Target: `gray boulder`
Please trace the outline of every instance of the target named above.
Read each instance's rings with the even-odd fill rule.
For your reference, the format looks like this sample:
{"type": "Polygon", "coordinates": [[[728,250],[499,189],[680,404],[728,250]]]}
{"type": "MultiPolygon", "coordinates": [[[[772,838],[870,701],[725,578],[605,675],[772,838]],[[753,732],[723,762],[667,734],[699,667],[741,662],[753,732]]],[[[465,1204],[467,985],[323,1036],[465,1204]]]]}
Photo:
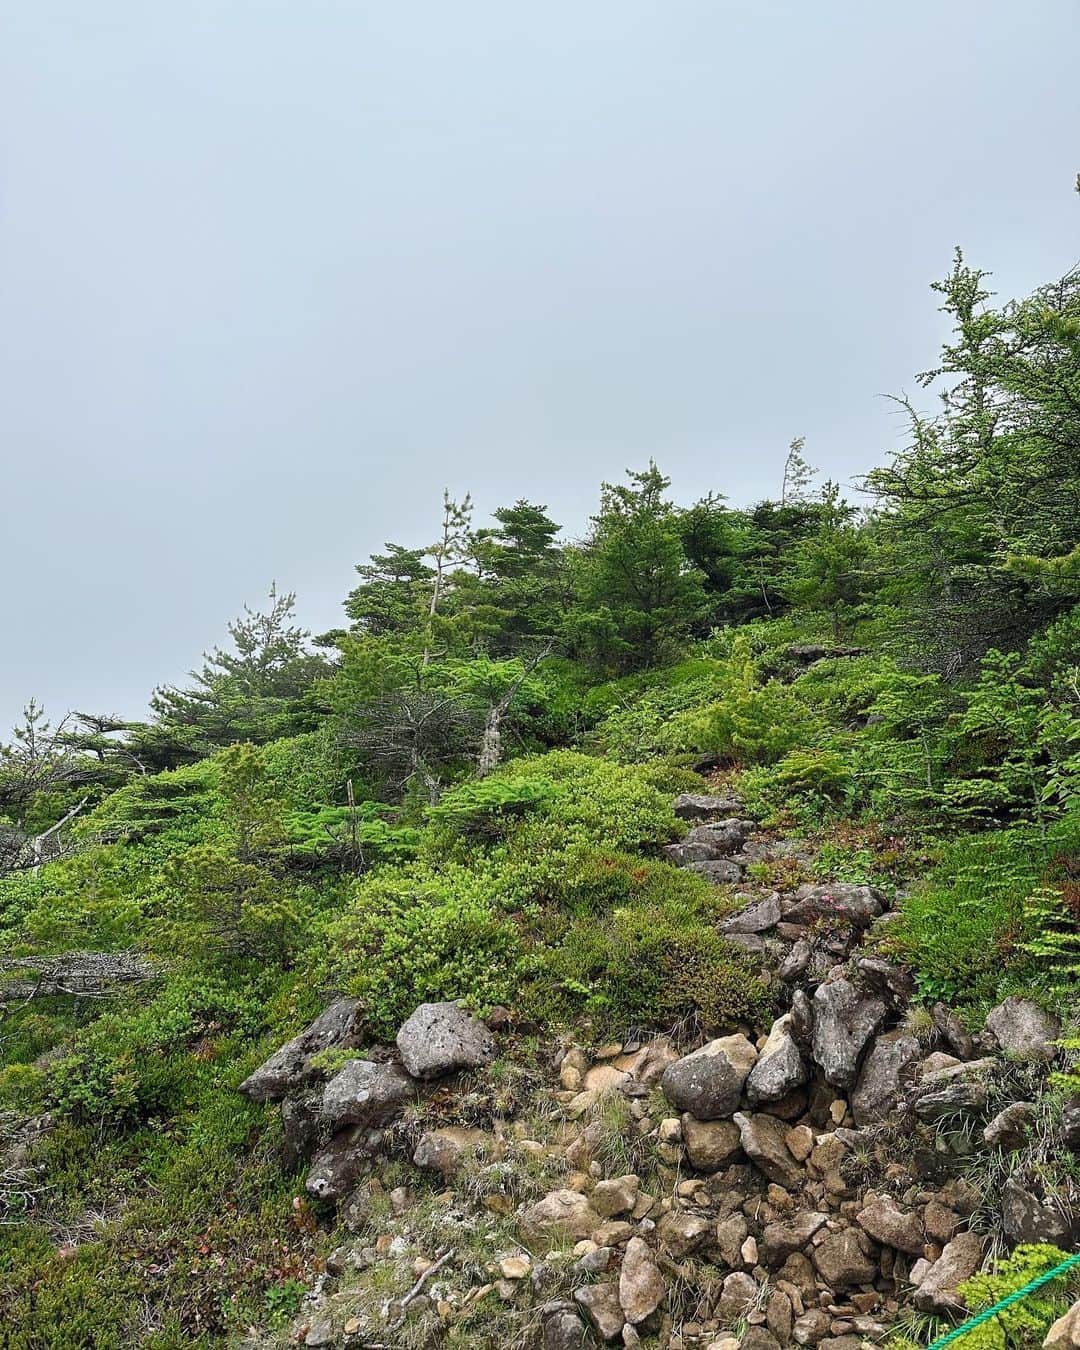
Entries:
{"type": "Polygon", "coordinates": [[[1002,1189],[1002,1229],[1011,1243],[1046,1243],[1070,1248],[1080,1225],[1064,1212],[1059,1204],[1049,1198],[1042,1198],[1014,1176],[1007,1179],[1002,1189]]]}
{"type": "Polygon", "coordinates": [[[732,815],[740,811],[743,805],[741,798],[731,792],[722,794],[681,794],[674,799],[674,813],[678,818],[686,820],[704,820],[732,815]]]}
{"type": "Polygon", "coordinates": [[[977,1054],[974,1039],[966,1030],[956,1013],[941,1002],[936,1002],[931,1010],[934,1024],[949,1050],[961,1060],[972,1060],[977,1054]]]}
{"type": "Polygon", "coordinates": [[[1035,1103],[1028,1102],[1015,1102],[1002,1110],[987,1124],[983,1132],[984,1141],[990,1146],[1007,1151],[1018,1149],[1025,1143],[1036,1115],[1035,1103]]]}
{"type": "Polygon", "coordinates": [[[929,1123],[954,1114],[978,1114],[986,1106],[987,1094],[986,1079],[996,1062],[992,1059],[982,1059],[948,1066],[921,1075],[915,1090],[914,1110],[919,1119],[929,1123]]]}
{"type": "Polygon", "coordinates": [[[661,1087],[667,1100],[679,1110],[688,1112],[698,1120],[707,1121],[730,1117],[738,1107],[747,1077],[757,1058],[756,1049],[744,1035],[732,1035],[717,1039],[670,1065],[663,1074],[661,1087]]]}
{"type": "Polygon", "coordinates": [[[974,1275],[981,1266],[985,1240],[973,1231],[960,1234],[947,1243],[939,1257],[924,1275],[912,1298],[918,1311],[947,1314],[965,1311],[963,1301],[957,1291],[958,1286],[974,1275]]]}
{"type": "Polygon", "coordinates": [[[285,1157],[290,1166],[294,1166],[303,1158],[309,1156],[319,1140],[322,1124],[320,1112],[321,1092],[316,1088],[312,1090],[297,1093],[284,1099],[281,1104],[285,1157]]]}
{"type": "Polygon", "coordinates": [[[495,1042],[488,1029],[453,1002],[421,1004],[411,1015],[399,1030],[396,1040],[405,1068],[414,1078],[429,1079],[460,1070],[480,1067],[489,1063],[495,1056],[495,1042]]]}
{"type": "Polygon", "coordinates": [[[311,1063],[314,1056],[330,1048],[354,1048],[359,1042],[360,1007],[356,1000],[344,998],[334,1002],[303,1031],[284,1044],[239,1085],[239,1091],[254,1100],[262,1102],[279,1100],[314,1077],[316,1072],[311,1063]]]}
{"type": "Polygon", "coordinates": [[[871,887],[839,882],[801,886],[796,893],[794,903],[786,907],[784,917],[790,923],[808,924],[824,919],[859,928],[866,928],[884,909],[881,895],[871,887]]]}
{"type": "Polygon", "coordinates": [[[1057,1050],[1052,1043],[1060,1035],[1060,1025],[1057,1019],[1044,1012],[1037,1004],[1014,995],[991,1010],[986,1019],[986,1029],[1005,1053],[1021,1057],[1048,1060],[1054,1059],[1057,1050]]]}
{"type": "Polygon", "coordinates": [[[583,1323],[571,1305],[553,1301],[542,1308],[542,1338],[543,1350],[581,1350],[585,1343],[586,1332],[583,1323]]]}
{"type": "Polygon", "coordinates": [[[725,919],[720,926],[725,934],[737,933],[756,934],[772,929],[780,920],[781,908],[778,893],[773,893],[760,901],[725,919]]]}
{"type": "Polygon", "coordinates": [[[882,1120],[894,1111],[905,1094],[906,1083],[913,1074],[920,1055],[920,1048],[916,1039],[899,1031],[878,1037],[864,1062],[849,1101],[857,1124],[863,1126],[882,1120]]]}
{"type": "Polygon", "coordinates": [[[788,1129],[786,1123],[771,1115],[738,1113],[732,1118],[740,1130],[742,1150],[768,1179],[788,1189],[798,1187],[803,1179],[803,1169],[788,1147],[786,1140],[788,1129]]]}
{"type": "Polygon", "coordinates": [[[333,1136],[313,1157],[310,1170],[305,1182],[305,1187],[309,1194],[328,1202],[335,1202],[345,1197],[353,1190],[361,1176],[368,1171],[382,1141],[381,1132],[364,1126],[351,1126],[333,1136]]]}
{"type": "Polygon", "coordinates": [[[789,983],[793,982],[803,975],[809,966],[814,953],[813,945],[806,939],[800,938],[795,941],[782,961],[777,971],[777,976],[781,981],[789,983]]]}
{"type": "Polygon", "coordinates": [[[713,861],[691,862],[686,869],[702,876],[713,885],[724,885],[737,883],[742,880],[743,873],[739,864],[728,859],[720,859],[713,861]]]}
{"type": "Polygon", "coordinates": [[[756,1105],[777,1102],[807,1081],[807,1070],[792,1034],[792,1017],[789,1013],[774,1022],[767,1039],[746,1081],[746,1093],[750,1102],[756,1105]]]}
{"type": "Polygon", "coordinates": [[[734,852],[742,847],[748,832],[746,823],[736,819],[729,819],[721,822],[699,825],[690,830],[683,842],[691,844],[702,844],[713,848],[719,856],[734,852]]]}
{"type": "Polygon", "coordinates": [[[401,1068],[392,1064],[380,1064],[360,1059],[348,1061],[325,1086],[320,1107],[321,1118],[334,1130],[352,1124],[379,1126],[386,1124],[398,1114],[405,1104],[416,1097],[416,1084],[401,1068]]]}
{"type": "Polygon", "coordinates": [[[813,998],[814,1019],[813,1040],[813,1059],[822,1067],[828,1084],[841,1088],[850,1088],[856,1081],[860,1061],[872,1038],[887,1014],[887,1004],[881,996],[865,994],[845,978],[818,986],[813,998]]]}
{"type": "Polygon", "coordinates": [[[875,956],[863,956],[855,958],[855,966],[866,985],[878,992],[888,994],[900,1002],[905,1002],[911,998],[915,991],[915,980],[909,967],[891,962],[875,956]]]}
{"type": "Polygon", "coordinates": [[[684,841],[664,846],[662,853],[666,860],[676,866],[685,867],[691,864],[706,861],[715,860],[720,857],[720,852],[710,844],[684,841]]]}

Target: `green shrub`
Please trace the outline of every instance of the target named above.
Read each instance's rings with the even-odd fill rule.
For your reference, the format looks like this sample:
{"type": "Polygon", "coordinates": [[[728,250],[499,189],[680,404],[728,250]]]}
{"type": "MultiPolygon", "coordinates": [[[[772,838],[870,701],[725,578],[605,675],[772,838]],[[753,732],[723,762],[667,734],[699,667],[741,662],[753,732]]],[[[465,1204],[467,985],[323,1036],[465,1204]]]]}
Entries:
{"type": "Polygon", "coordinates": [[[632,1028],[670,1029],[680,1024],[710,1032],[763,1017],[770,1006],[770,993],[757,964],[721,936],[708,920],[688,906],[652,904],[622,906],[601,918],[575,919],[559,945],[546,956],[531,995],[541,1013],[564,1017],[589,1013],[601,1027],[615,1032],[632,1028]]]}
{"type": "Polygon", "coordinates": [[[752,656],[746,643],[736,643],[731,659],[724,673],[720,698],[704,706],[679,715],[670,723],[669,746],[715,756],[733,764],[771,763],[782,757],[790,749],[809,740],[816,726],[816,719],[789,687],[771,681],[763,685],[757,683],[752,656]]]}
{"type": "Polygon", "coordinates": [[[463,999],[476,1007],[511,1001],[521,969],[522,945],[517,928],[498,911],[491,878],[454,866],[439,876],[419,872],[373,874],[356,884],[348,909],[331,923],[325,935],[326,954],[320,964],[321,977],[340,984],[363,1002],[368,1026],[375,1035],[390,1036],[420,1002],[463,999]]]}
{"type": "Polygon", "coordinates": [[[539,808],[552,798],[556,790],[550,780],[505,773],[480,780],[468,781],[445,793],[437,804],[429,807],[426,813],[429,819],[450,824],[457,829],[469,833],[499,833],[499,822],[524,815],[539,808]]]}
{"type": "MultiPolygon", "coordinates": [[[[1037,1350],[1053,1322],[1067,1311],[1074,1298],[1080,1295],[1080,1270],[1075,1268],[996,1314],[986,1322],[965,1334],[964,1341],[970,1350],[1037,1350]]],[[[972,1315],[987,1309],[1067,1259],[1068,1254],[1049,1244],[1021,1244],[991,1272],[976,1274],[960,1286],[959,1291],[972,1315]]]]}
{"type": "Polygon", "coordinates": [[[1051,996],[1076,948],[1069,936],[1070,917],[1057,910],[1056,929],[1047,928],[1045,885],[1054,883],[1057,857],[1075,858],[1080,821],[1068,816],[1046,834],[1027,828],[964,836],[947,846],[930,877],[901,900],[901,918],[891,936],[901,954],[913,965],[921,992],[926,997],[989,1004],[1009,992],[1032,988],[1051,996]]]}

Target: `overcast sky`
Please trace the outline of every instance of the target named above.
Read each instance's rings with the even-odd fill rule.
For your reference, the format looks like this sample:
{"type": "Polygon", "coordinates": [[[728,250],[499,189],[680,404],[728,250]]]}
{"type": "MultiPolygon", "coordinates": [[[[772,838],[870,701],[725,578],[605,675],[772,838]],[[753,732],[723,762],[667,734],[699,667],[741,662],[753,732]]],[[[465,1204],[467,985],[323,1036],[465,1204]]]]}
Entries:
{"type": "Polygon", "coordinates": [[[927,283],[945,272],[958,242],[1004,294],[1022,294],[1080,258],[1080,202],[1071,186],[1080,164],[1080,5],[1072,0],[908,0],[904,5],[771,0],[410,0],[0,0],[0,648],[0,736],[31,693],[57,714],[70,706],[137,715],[154,684],[182,677],[245,602],[257,603],[272,579],[299,592],[301,618],[317,631],[338,623],[354,564],[388,539],[417,544],[434,537],[443,487],[472,493],[483,513],[523,495],[547,505],[575,536],[595,505],[598,482],[656,458],[684,500],[715,489],[739,504],[776,492],[787,441],[805,434],[809,459],[845,481],[883,458],[902,432],[882,393],[914,389],[913,374],[931,363],[944,329],[927,283]]]}

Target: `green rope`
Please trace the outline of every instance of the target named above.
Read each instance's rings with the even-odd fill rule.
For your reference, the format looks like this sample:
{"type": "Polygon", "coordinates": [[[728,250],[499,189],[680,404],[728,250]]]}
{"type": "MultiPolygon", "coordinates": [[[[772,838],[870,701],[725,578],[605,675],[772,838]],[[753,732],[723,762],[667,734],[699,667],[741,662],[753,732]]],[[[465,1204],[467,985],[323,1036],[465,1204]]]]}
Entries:
{"type": "Polygon", "coordinates": [[[931,1343],[926,1350],[940,1350],[967,1332],[984,1323],[1004,1309],[1023,1299],[1080,1262],[1080,1252],[1067,1259],[1044,1274],[1032,1280],[1000,1301],[966,1321],[946,1334],[931,1343]]]}

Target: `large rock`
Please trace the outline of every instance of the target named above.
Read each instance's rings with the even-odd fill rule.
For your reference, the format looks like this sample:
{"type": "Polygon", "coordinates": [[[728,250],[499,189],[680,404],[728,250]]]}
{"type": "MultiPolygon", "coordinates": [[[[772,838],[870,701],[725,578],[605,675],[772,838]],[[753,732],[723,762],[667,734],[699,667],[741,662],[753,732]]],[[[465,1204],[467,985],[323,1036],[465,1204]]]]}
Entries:
{"type": "Polygon", "coordinates": [[[702,876],[713,885],[724,885],[735,884],[742,880],[743,873],[740,864],[728,859],[718,859],[720,860],[692,862],[688,865],[688,870],[702,876]]]}
{"type": "Polygon", "coordinates": [[[688,1112],[698,1120],[708,1121],[730,1117],[738,1107],[747,1077],[757,1058],[757,1053],[751,1042],[744,1036],[736,1034],[716,1039],[668,1067],[661,1080],[661,1087],[668,1101],[677,1109],[688,1112]]]}
{"type": "Polygon", "coordinates": [[[956,1313],[964,1310],[963,1300],[957,1292],[958,1287],[978,1271],[982,1263],[984,1244],[983,1237],[971,1231],[960,1234],[947,1243],[939,1257],[924,1275],[913,1295],[913,1300],[918,1311],[937,1313],[956,1313]]]}
{"type": "Polygon", "coordinates": [[[335,1203],[350,1193],[361,1176],[367,1172],[382,1140],[381,1131],[358,1125],[348,1127],[332,1137],[314,1155],[305,1184],[308,1193],[326,1202],[335,1203]]]}
{"type": "Polygon", "coordinates": [[[746,1095],[752,1104],[759,1105],[779,1101],[807,1081],[807,1070],[792,1034],[792,1015],[788,1014],[774,1021],[766,1042],[751,1070],[745,1085],[746,1095]]]}
{"type": "Polygon", "coordinates": [[[744,844],[748,831],[748,824],[738,819],[730,819],[721,822],[699,825],[689,831],[683,842],[695,844],[706,844],[715,849],[718,855],[725,855],[735,852],[744,844]]]}
{"type": "Polygon", "coordinates": [[[414,1152],[412,1161],[416,1166],[426,1170],[438,1172],[447,1177],[454,1176],[461,1168],[467,1157],[493,1144],[493,1137],[482,1130],[457,1127],[444,1127],[425,1132],[421,1137],[414,1152]]]}
{"type": "Polygon", "coordinates": [[[732,815],[740,811],[743,805],[742,800],[734,793],[722,794],[681,794],[674,799],[674,812],[677,817],[687,820],[704,820],[732,815]]]}
{"type": "Polygon", "coordinates": [[[814,1023],[813,1034],[813,1058],[823,1069],[827,1082],[836,1087],[849,1088],[855,1084],[861,1057],[887,1014],[887,1004],[881,996],[867,994],[844,978],[818,986],[813,998],[814,1023]]]}
{"type": "Polygon", "coordinates": [[[732,1120],[700,1121],[686,1113],[682,1118],[683,1140],[689,1163],[698,1172],[715,1173],[731,1160],[741,1147],[741,1137],[739,1127],[732,1120]]]}
{"type": "Polygon", "coordinates": [[[920,1048],[915,1038],[899,1031],[878,1037],[864,1062],[850,1099],[852,1111],[857,1124],[863,1126],[882,1120],[894,1111],[905,1094],[906,1085],[912,1076],[920,1055],[920,1048]]]}
{"type": "Polygon", "coordinates": [[[986,1019],[986,1029],[1005,1053],[1022,1057],[1047,1060],[1054,1058],[1057,1050],[1052,1043],[1060,1035],[1060,1025],[1056,1019],[1043,1011],[1037,1004],[1018,996],[1012,996],[991,1010],[986,1019]]]}
{"type": "Polygon", "coordinates": [[[829,1287],[835,1290],[871,1283],[878,1276],[878,1262],[866,1254],[855,1230],[847,1229],[831,1235],[813,1249],[811,1256],[814,1265],[829,1287]]]}
{"type": "Polygon", "coordinates": [[[288,1096],[281,1103],[284,1151],[288,1164],[293,1167],[313,1151],[323,1133],[322,1118],[320,1114],[321,1092],[317,1087],[288,1096]]]}
{"type": "Polygon", "coordinates": [[[666,1252],[678,1261],[704,1245],[712,1230],[708,1221],[701,1216],[682,1210],[672,1210],[662,1217],[657,1228],[657,1235],[662,1246],[666,1252]]]}
{"type": "Polygon", "coordinates": [[[638,1236],[631,1238],[627,1245],[619,1277],[618,1292],[621,1308],[627,1322],[636,1325],[645,1321],[658,1309],[666,1294],[666,1284],[647,1244],[638,1236]]]}
{"type": "Polygon", "coordinates": [[[584,1195],[567,1189],[560,1189],[551,1192],[524,1210],[519,1219],[519,1226],[524,1237],[531,1242],[547,1237],[561,1237],[577,1241],[589,1237],[600,1225],[602,1219],[584,1195]]]}
{"type": "Polygon", "coordinates": [[[932,1017],[935,1026],[950,1051],[962,1060],[970,1060],[976,1057],[975,1041],[965,1028],[956,1013],[942,1002],[936,1002],[932,1009],[932,1017]]]}
{"type": "Polygon", "coordinates": [[[742,1149],[768,1179],[789,1189],[798,1186],[803,1177],[802,1168],[788,1148],[786,1141],[788,1128],[785,1122],[766,1114],[747,1115],[738,1112],[733,1118],[740,1130],[742,1149]]]}
{"type": "Polygon", "coordinates": [[[715,1316],[722,1327],[733,1327],[742,1320],[758,1296],[758,1286],[752,1276],[744,1272],[733,1272],[726,1276],[723,1282],[721,1295],[715,1310],[715,1316]]]}
{"type": "Polygon", "coordinates": [[[333,1131],[350,1124],[377,1126],[386,1124],[398,1114],[405,1104],[416,1097],[416,1083],[396,1065],[359,1060],[349,1060],[325,1086],[320,1106],[320,1115],[333,1131]]]}
{"type": "Polygon", "coordinates": [[[706,842],[696,842],[688,840],[664,846],[661,852],[665,860],[679,867],[686,867],[695,863],[717,860],[721,857],[720,851],[714,846],[706,842]]]}
{"type": "Polygon", "coordinates": [[[556,1301],[544,1305],[541,1311],[542,1319],[542,1338],[543,1350],[581,1350],[585,1343],[586,1331],[581,1319],[571,1305],[556,1301]]]}
{"type": "Polygon", "coordinates": [[[1052,1325],[1043,1343],[1043,1350],[1080,1350],[1080,1300],[1071,1307],[1072,1308],[1052,1325]]]}
{"type": "Polygon", "coordinates": [[[1063,1144],[1074,1152],[1080,1153],[1080,1096],[1074,1096],[1063,1104],[1061,1119],[1061,1136],[1063,1144]]]}
{"type": "Polygon", "coordinates": [[[1011,1243],[1048,1243],[1063,1247],[1070,1246],[1080,1226],[1065,1214],[1059,1205],[1049,1198],[1042,1198],[1013,1175],[1005,1181],[1001,1194],[1002,1229],[1011,1243]]]}
{"type": "Polygon", "coordinates": [[[453,1002],[421,1004],[411,1015],[398,1031],[397,1044],[406,1069],[414,1078],[429,1079],[459,1070],[480,1067],[490,1062],[495,1056],[495,1043],[488,1029],[453,1002]]]}
{"type": "Polygon", "coordinates": [[[955,1115],[971,1115],[981,1112],[987,1101],[986,1075],[994,1066],[993,1059],[983,1059],[946,1067],[921,1076],[916,1089],[914,1109],[920,1120],[929,1123],[955,1115]]]}
{"type": "Polygon", "coordinates": [[[721,925],[722,931],[727,934],[739,933],[756,934],[772,929],[781,919],[781,910],[779,896],[775,891],[762,900],[743,909],[725,919],[721,925]]]}
{"type": "Polygon", "coordinates": [[[575,1290],[573,1296],[576,1303],[583,1309],[590,1324],[601,1341],[609,1343],[619,1338],[626,1320],[620,1307],[618,1285],[608,1282],[584,1286],[575,1290]]]}
{"type": "Polygon", "coordinates": [[[784,917],[790,923],[809,924],[824,919],[860,928],[866,928],[884,909],[880,894],[871,887],[838,882],[802,886],[796,893],[794,903],[787,908],[784,917]]]}
{"type": "Polygon", "coordinates": [[[827,1213],[815,1211],[803,1211],[791,1220],[767,1224],[763,1233],[762,1254],[769,1265],[779,1265],[792,1253],[804,1251],[817,1231],[825,1224],[829,1217],[827,1213]]]}
{"type": "Polygon", "coordinates": [[[908,966],[887,961],[879,957],[867,955],[856,957],[855,966],[864,983],[873,990],[890,995],[899,1002],[906,1002],[914,995],[916,986],[914,976],[908,966]]]}
{"type": "Polygon", "coordinates": [[[923,1223],[918,1213],[901,1209],[891,1197],[881,1195],[857,1213],[856,1220],[860,1227],[875,1241],[913,1255],[921,1255],[925,1240],[923,1223]]]}
{"type": "Polygon", "coordinates": [[[256,1101],[262,1102],[280,1099],[310,1080],[317,1072],[311,1062],[314,1056],[330,1048],[353,1048],[359,1044],[360,1008],[355,999],[342,998],[333,1003],[303,1031],[283,1045],[239,1085],[239,1091],[256,1101]]]}
{"type": "Polygon", "coordinates": [[[1034,1103],[1021,1101],[1007,1106],[989,1121],[983,1132],[984,1141],[991,1147],[999,1148],[1005,1151],[1012,1151],[1023,1146],[1035,1121],[1037,1109],[1034,1103]]]}

